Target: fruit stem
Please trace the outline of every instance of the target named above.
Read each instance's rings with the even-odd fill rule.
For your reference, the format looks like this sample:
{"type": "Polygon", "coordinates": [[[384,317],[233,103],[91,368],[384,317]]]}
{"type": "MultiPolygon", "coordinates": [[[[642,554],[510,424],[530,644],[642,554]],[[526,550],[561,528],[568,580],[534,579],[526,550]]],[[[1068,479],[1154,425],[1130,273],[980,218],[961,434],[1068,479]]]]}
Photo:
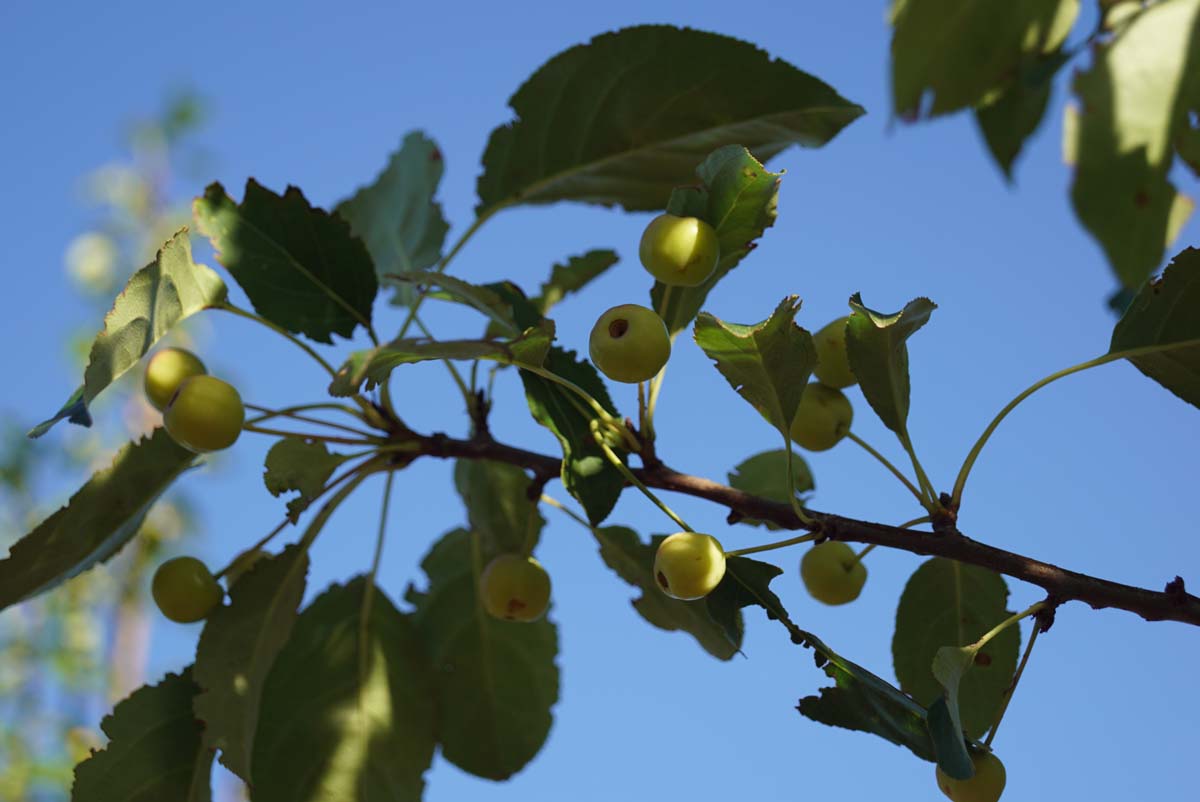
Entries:
{"type": "Polygon", "coordinates": [[[883,465],[906,487],[923,506],[927,506],[927,500],[920,490],[890,461],[868,443],[852,431],[848,431],[846,437],[859,446],[883,465]]]}
{"type": "Polygon", "coordinates": [[[1066,376],[1122,359],[1134,357],[1164,350],[1162,345],[1153,345],[1117,352],[1112,352],[1053,373],[1035,382],[1010,401],[990,422],[971,449],[958,474],[952,493],[952,506],[956,508],[960,505],[966,482],[976,460],[992,434],[1002,421],[1024,400],[1040,389],[1066,376]]]}
{"type": "MultiPolygon", "coordinates": [[[[858,563],[878,545],[876,544],[870,544],[861,550],[847,568],[848,570],[858,563]]],[[[928,523],[932,520],[930,516],[924,516],[911,520],[901,524],[896,528],[907,529],[922,523],[928,523]]]]}
{"type": "Polygon", "coordinates": [[[312,404],[276,410],[252,404],[246,403],[245,408],[262,414],[245,422],[251,425],[277,417],[286,417],[290,419],[321,425],[337,429],[370,439],[383,441],[383,439],[369,432],[334,422],[298,414],[301,411],[313,409],[330,408],[344,410],[348,409],[336,404],[312,404]]]}
{"type": "Polygon", "coordinates": [[[786,465],[786,485],[791,506],[794,513],[801,522],[811,527],[819,526],[818,522],[812,518],[804,511],[796,494],[795,487],[794,455],[790,438],[786,432],[781,432],[784,440],[784,448],[787,456],[786,465]]]}
{"type": "Polygon", "coordinates": [[[1017,686],[1032,652],[1035,643],[1041,628],[1040,624],[1035,622],[1027,645],[1012,681],[1004,693],[1002,703],[995,720],[984,742],[984,746],[990,748],[1001,722],[1014,695],[1017,686]]]}
{"type": "Polygon", "coordinates": [[[638,427],[643,436],[647,436],[648,432],[647,425],[646,382],[637,382],[637,388],[638,410],[638,427]]]}
{"type": "Polygon", "coordinates": [[[725,552],[726,557],[733,557],[773,550],[814,540],[819,536],[819,533],[807,533],[807,534],[781,541],[758,546],[734,550],[725,552]]]}
{"type": "Polygon", "coordinates": [[[1009,627],[1017,623],[1027,617],[1034,615],[1046,606],[1046,602],[1042,601],[1030,606],[1029,608],[1006,619],[984,635],[977,641],[966,648],[975,653],[979,651],[992,639],[997,635],[1009,627]]]}
{"type": "Polygon", "coordinates": [[[327,372],[331,378],[336,378],[336,370],[310,346],[280,326],[254,313],[239,307],[227,301],[213,308],[219,309],[258,323],[281,335],[303,350],[327,372]]]}
{"type": "Polygon", "coordinates": [[[596,442],[608,460],[612,463],[631,485],[635,486],[679,526],[685,531],[691,532],[695,531],[640,481],[620,459],[604,441],[599,431],[599,421],[593,420],[591,424],[593,438],[596,442]]]}
{"type": "MultiPolygon", "coordinates": [[[[648,405],[646,414],[645,433],[649,439],[655,439],[654,418],[659,397],[665,377],[667,365],[664,365],[656,375],[650,380],[648,405]]],[[[670,336],[671,344],[673,351],[678,334],[678,331],[670,336]]]]}
{"type": "MultiPolygon", "coordinates": [[[[368,687],[367,679],[371,641],[369,636],[370,616],[374,599],[375,584],[386,539],[386,529],[395,473],[388,470],[386,478],[377,533],[370,571],[364,589],[362,603],[360,609],[358,639],[359,643],[357,668],[360,688],[368,687]]],[[[358,694],[359,699],[358,708],[359,715],[365,719],[363,704],[364,694],[358,694]]],[[[370,727],[364,727],[363,732],[370,732],[370,727]]]]}
{"type": "Polygon", "coordinates": [[[287,437],[291,437],[324,442],[357,445],[372,445],[374,440],[367,440],[359,438],[351,438],[327,435],[322,435],[300,432],[293,432],[256,426],[250,423],[245,423],[242,430],[259,434],[287,437]]]}
{"type": "Polygon", "coordinates": [[[587,520],[571,509],[552,497],[546,494],[541,494],[540,501],[556,508],[564,513],[581,525],[592,531],[595,529],[587,520]]]}
{"type": "Polygon", "coordinates": [[[906,430],[900,437],[901,445],[909,456],[921,490],[926,494],[923,506],[932,513],[939,511],[941,506],[937,493],[922,466],[918,458],[910,437],[906,430]]]}

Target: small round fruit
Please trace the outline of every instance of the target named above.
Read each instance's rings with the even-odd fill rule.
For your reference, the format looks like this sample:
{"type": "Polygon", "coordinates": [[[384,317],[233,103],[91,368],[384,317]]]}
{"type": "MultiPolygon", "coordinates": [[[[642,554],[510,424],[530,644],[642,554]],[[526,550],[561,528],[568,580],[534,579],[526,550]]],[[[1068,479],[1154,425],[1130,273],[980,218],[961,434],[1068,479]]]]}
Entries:
{"type": "Polygon", "coordinates": [[[639,253],[642,263],[649,273],[665,285],[690,287],[702,284],[716,269],[720,252],[719,240],[713,227],[699,218],[677,216],[666,213],[657,217],[647,225],[640,242],[639,253]]]}
{"type": "Polygon", "coordinates": [[[695,600],[707,596],[721,581],[726,571],[726,560],[723,548],[719,541],[711,535],[680,531],[665,538],[658,547],[654,565],[654,575],[659,586],[665,594],[679,600],[695,600]]]}
{"type": "Polygon", "coordinates": [[[840,390],[816,382],[807,384],[790,430],[793,441],[809,451],[822,451],[830,449],[849,433],[853,412],[850,402],[840,390]]]}
{"type": "Polygon", "coordinates": [[[670,337],[663,321],[653,310],[636,304],[625,304],[611,308],[601,315],[591,331],[589,342],[589,354],[595,366],[612,380],[627,383],[636,383],[653,378],[668,361],[671,351],[670,337]]]}
{"type": "Polygon", "coordinates": [[[494,617],[502,620],[518,622],[531,622],[540,619],[548,609],[551,590],[550,578],[539,562],[534,558],[512,553],[498,555],[486,567],[480,577],[480,595],[486,611],[494,617]]]}
{"type": "Polygon", "coordinates": [[[156,604],[165,617],[179,623],[190,623],[205,619],[223,600],[223,591],[205,564],[196,558],[184,556],[171,559],[159,566],[152,580],[152,595],[156,604]]]}
{"type": "Polygon", "coordinates": [[[846,604],[858,598],[867,578],[867,570],[861,560],[857,560],[854,550],[842,541],[827,541],[809,549],[801,560],[800,571],[803,582],[810,595],[819,601],[832,606],[846,604]]]}
{"type": "Polygon", "coordinates": [[[818,358],[818,362],[813,372],[815,377],[823,384],[829,387],[839,389],[854,385],[857,381],[849,362],[846,343],[846,333],[847,317],[843,317],[831,322],[813,335],[813,341],[818,358]]]}
{"type": "Polygon", "coordinates": [[[164,426],[173,439],[184,447],[200,453],[221,450],[229,447],[238,439],[244,422],[244,408],[238,391],[226,382],[208,375],[198,375],[187,379],[180,385],[164,411],[164,426]]]}
{"type": "Polygon", "coordinates": [[[996,802],[1000,799],[1006,783],[1006,771],[1001,761],[991,752],[977,751],[970,753],[975,772],[970,780],[956,780],[944,774],[939,766],[936,770],[936,778],[939,789],[954,802],[996,802]]]}
{"type": "Polygon", "coordinates": [[[147,363],[144,376],[144,390],[149,403],[160,412],[164,410],[181,383],[188,378],[208,373],[203,362],[191,352],[181,348],[169,347],[157,351],[147,363]]]}

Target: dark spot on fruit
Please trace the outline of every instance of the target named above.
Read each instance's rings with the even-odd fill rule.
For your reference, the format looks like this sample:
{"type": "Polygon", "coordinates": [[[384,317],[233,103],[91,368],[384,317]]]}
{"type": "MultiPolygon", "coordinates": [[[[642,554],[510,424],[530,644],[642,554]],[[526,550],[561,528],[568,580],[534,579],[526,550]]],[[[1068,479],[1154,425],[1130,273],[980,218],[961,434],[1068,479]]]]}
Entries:
{"type": "Polygon", "coordinates": [[[627,333],[629,328],[628,320],[622,318],[618,318],[609,324],[608,329],[610,336],[615,339],[619,339],[627,333]]]}
{"type": "Polygon", "coordinates": [[[981,667],[989,667],[992,663],[992,658],[986,653],[981,652],[976,654],[974,660],[974,664],[981,667]]]}
{"type": "Polygon", "coordinates": [[[507,611],[507,617],[514,618],[516,613],[524,609],[527,605],[519,598],[510,598],[507,603],[506,607],[507,611]]]}
{"type": "Polygon", "coordinates": [[[657,583],[665,590],[669,590],[669,584],[667,579],[663,572],[659,571],[656,575],[657,583]]]}
{"type": "Polygon", "coordinates": [[[1134,197],[1134,204],[1139,208],[1146,208],[1150,203],[1150,195],[1144,190],[1139,190],[1134,197]]]}

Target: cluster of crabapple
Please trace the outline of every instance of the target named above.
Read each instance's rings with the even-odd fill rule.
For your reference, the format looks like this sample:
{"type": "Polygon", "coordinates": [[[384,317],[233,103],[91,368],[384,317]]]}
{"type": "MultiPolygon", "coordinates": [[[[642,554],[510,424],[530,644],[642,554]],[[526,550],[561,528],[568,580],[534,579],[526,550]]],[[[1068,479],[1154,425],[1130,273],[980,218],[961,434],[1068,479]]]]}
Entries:
{"type": "MultiPolygon", "coordinates": [[[[240,395],[232,385],[210,375],[202,361],[188,350],[170,347],[157,351],[147,363],[144,378],[145,395],[150,404],[162,413],[165,431],[180,445],[198,454],[226,449],[236,442],[242,430],[245,413],[240,395]]],[[[157,569],[152,581],[152,595],[160,611],[170,620],[181,623],[192,623],[206,618],[224,599],[224,591],[207,566],[195,557],[181,556],[166,561],[157,569]]],[[[247,553],[232,565],[229,574],[231,584],[260,554],[247,553]]]]}
{"type": "MultiPolygon", "coordinates": [[[[792,440],[806,450],[823,451],[832,448],[848,434],[854,411],[842,390],[856,383],[846,350],[846,317],[826,325],[813,337],[818,359],[814,381],[807,386],[790,431],[792,440]]],[[[594,365],[614,382],[637,383],[653,379],[663,368],[671,355],[671,338],[663,319],[654,310],[635,304],[621,304],[601,314],[590,334],[589,352],[594,365]]],[[[719,237],[711,225],[701,219],[664,213],[652,220],[644,231],[639,248],[640,260],[648,272],[666,287],[696,287],[708,280],[716,269],[720,256],[719,237]]],[[[665,538],[657,551],[654,574],[663,591],[676,599],[689,600],[702,598],[720,582],[725,570],[725,553],[717,539],[707,534],[680,532],[665,538]]],[[[816,545],[805,554],[800,573],[811,596],[829,605],[845,604],[857,598],[866,580],[866,567],[846,544],[832,541],[816,545]]]]}

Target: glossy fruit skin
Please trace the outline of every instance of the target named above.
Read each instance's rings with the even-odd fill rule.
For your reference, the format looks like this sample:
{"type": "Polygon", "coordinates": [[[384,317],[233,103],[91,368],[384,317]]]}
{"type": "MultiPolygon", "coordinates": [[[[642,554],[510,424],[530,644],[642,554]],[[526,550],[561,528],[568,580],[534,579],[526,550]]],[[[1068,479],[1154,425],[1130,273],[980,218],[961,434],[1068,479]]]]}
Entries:
{"type": "Polygon", "coordinates": [[[160,565],[152,579],[152,595],[156,604],[165,617],[177,623],[192,623],[206,618],[222,601],[224,592],[205,564],[196,558],[184,556],[171,559],[160,565]]]}
{"type": "Polygon", "coordinates": [[[665,324],[654,310],[635,304],[623,304],[611,308],[602,314],[592,329],[589,340],[589,354],[596,367],[612,380],[625,383],[636,383],[653,378],[665,365],[671,354],[671,341],[665,324]]]}
{"type": "Polygon", "coordinates": [[[169,347],[158,350],[147,362],[144,375],[144,390],[148,401],[156,410],[163,411],[182,382],[191,377],[208,373],[201,360],[189,351],[179,348],[169,347]]]}
{"type": "Polygon", "coordinates": [[[654,563],[654,574],[658,585],[665,594],[676,599],[688,601],[702,598],[712,591],[722,580],[726,569],[726,557],[722,546],[716,538],[710,535],[690,532],[680,532],[668,536],[659,544],[654,563]]]}
{"type": "Polygon", "coordinates": [[[857,379],[850,366],[846,343],[846,332],[847,316],[833,321],[814,334],[813,340],[819,361],[812,373],[819,382],[831,388],[840,389],[857,384],[857,379]]]}
{"type": "Polygon", "coordinates": [[[970,780],[956,780],[944,774],[939,766],[935,773],[939,789],[954,802],[998,802],[1006,785],[1006,771],[1001,761],[992,752],[975,751],[970,754],[976,772],[970,780]]]}
{"type": "Polygon", "coordinates": [[[541,618],[549,607],[551,588],[549,575],[535,558],[510,553],[497,556],[486,566],[480,577],[479,584],[480,597],[486,611],[497,619],[516,622],[532,622],[541,618]]]}
{"type": "Polygon", "coordinates": [[[790,431],[793,440],[802,447],[811,451],[822,451],[830,449],[843,439],[849,431],[853,416],[853,410],[849,401],[840,390],[815,382],[807,385],[790,431]]]}
{"type": "Polygon", "coordinates": [[[822,603],[833,606],[845,604],[858,598],[867,578],[867,570],[862,561],[857,561],[855,551],[846,543],[838,541],[827,541],[809,549],[801,560],[800,571],[803,582],[810,595],[822,603]]]}
{"type": "Polygon", "coordinates": [[[665,212],[651,221],[647,226],[640,241],[639,254],[642,264],[650,274],[665,285],[689,287],[702,284],[716,269],[720,254],[719,239],[713,226],[698,218],[677,216],[665,212]]]}
{"type": "Polygon", "coordinates": [[[179,387],[164,412],[164,426],[174,440],[186,448],[201,453],[222,450],[234,444],[240,435],[244,419],[244,408],[238,391],[226,382],[208,375],[198,375],[185,380],[179,387]]]}

